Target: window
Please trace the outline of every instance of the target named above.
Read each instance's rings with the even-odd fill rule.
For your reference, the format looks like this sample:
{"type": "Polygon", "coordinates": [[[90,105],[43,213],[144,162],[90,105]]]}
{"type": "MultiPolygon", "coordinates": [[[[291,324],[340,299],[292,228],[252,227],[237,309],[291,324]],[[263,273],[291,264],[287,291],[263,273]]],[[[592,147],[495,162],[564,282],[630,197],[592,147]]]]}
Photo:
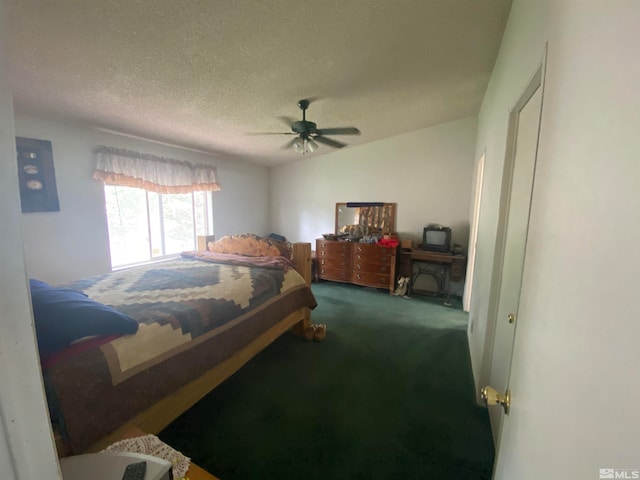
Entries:
{"type": "Polygon", "coordinates": [[[212,234],[212,197],[210,193],[201,191],[191,193],[171,194],[160,194],[132,187],[105,185],[105,193],[112,268],[149,261],[196,248],[196,236],[212,234]]]}

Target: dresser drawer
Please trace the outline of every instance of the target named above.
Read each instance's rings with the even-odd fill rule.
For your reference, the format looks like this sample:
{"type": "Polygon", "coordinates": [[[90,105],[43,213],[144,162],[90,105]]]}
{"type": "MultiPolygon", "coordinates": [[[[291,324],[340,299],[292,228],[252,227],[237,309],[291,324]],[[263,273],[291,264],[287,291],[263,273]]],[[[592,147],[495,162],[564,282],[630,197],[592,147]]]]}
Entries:
{"type": "Polygon", "coordinates": [[[322,279],[335,281],[350,282],[352,277],[352,273],[351,270],[334,268],[319,266],[319,277],[322,279]]]}
{"type": "Polygon", "coordinates": [[[358,244],[354,246],[353,253],[353,264],[360,263],[383,265],[390,265],[395,262],[395,249],[384,247],[378,245],[358,244]]]}
{"type": "Polygon", "coordinates": [[[389,265],[395,261],[395,257],[387,252],[382,251],[366,253],[360,253],[354,250],[353,259],[353,263],[363,263],[383,265],[389,265]]]}
{"type": "Polygon", "coordinates": [[[334,251],[326,249],[321,249],[316,252],[316,256],[319,261],[323,259],[340,259],[345,260],[350,262],[352,254],[348,251],[334,251]]]}
{"type": "Polygon", "coordinates": [[[378,288],[390,288],[390,276],[388,275],[372,273],[360,272],[354,271],[351,281],[356,284],[367,286],[370,286],[378,288]]]}
{"type": "Polygon", "coordinates": [[[391,269],[390,261],[385,264],[379,263],[372,263],[365,261],[355,260],[353,267],[354,273],[364,272],[367,273],[390,274],[391,269]]]}
{"type": "Polygon", "coordinates": [[[331,256],[321,257],[318,260],[318,264],[321,268],[323,267],[328,268],[347,269],[351,269],[351,258],[347,255],[342,256],[332,255],[331,256]]]}
{"type": "Polygon", "coordinates": [[[343,253],[350,254],[351,250],[351,243],[347,242],[332,241],[322,240],[317,240],[317,251],[323,251],[332,253],[343,253]]]}
{"type": "Polygon", "coordinates": [[[378,253],[383,252],[387,250],[392,250],[375,244],[358,243],[354,243],[354,250],[353,248],[354,253],[361,254],[378,253]]]}

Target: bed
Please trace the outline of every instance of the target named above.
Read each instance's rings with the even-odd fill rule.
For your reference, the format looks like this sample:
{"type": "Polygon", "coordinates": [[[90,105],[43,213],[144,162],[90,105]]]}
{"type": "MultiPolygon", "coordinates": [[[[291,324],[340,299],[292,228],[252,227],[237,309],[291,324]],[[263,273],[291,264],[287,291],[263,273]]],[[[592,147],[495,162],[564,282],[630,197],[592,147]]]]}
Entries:
{"type": "Polygon", "coordinates": [[[117,334],[101,331],[99,336],[84,337],[52,352],[40,345],[41,338],[56,338],[38,323],[37,293],[32,283],[32,297],[47,397],[60,456],[100,450],[135,428],[155,435],[281,335],[290,330],[301,336],[310,326],[310,310],[317,306],[311,290],[311,248],[309,243],[285,244],[252,235],[239,235],[214,241],[209,237],[199,237],[197,251],[183,253],[179,258],[113,272],[65,284],[63,290],[73,293],[83,292],[87,299],[126,317],[121,322],[133,320],[135,333],[117,334]]]}

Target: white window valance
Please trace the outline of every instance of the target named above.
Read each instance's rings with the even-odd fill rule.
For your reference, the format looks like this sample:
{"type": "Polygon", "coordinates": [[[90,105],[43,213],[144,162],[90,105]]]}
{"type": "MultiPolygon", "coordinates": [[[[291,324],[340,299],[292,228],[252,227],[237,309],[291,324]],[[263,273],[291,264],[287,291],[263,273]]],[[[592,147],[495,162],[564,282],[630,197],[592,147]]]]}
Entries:
{"type": "Polygon", "coordinates": [[[94,179],[104,181],[105,184],[140,188],[157,193],[184,193],[198,191],[217,191],[221,190],[217,177],[217,168],[211,165],[201,164],[193,164],[189,162],[143,153],[109,147],[101,146],[96,150],[96,169],[93,176],[94,179]]]}

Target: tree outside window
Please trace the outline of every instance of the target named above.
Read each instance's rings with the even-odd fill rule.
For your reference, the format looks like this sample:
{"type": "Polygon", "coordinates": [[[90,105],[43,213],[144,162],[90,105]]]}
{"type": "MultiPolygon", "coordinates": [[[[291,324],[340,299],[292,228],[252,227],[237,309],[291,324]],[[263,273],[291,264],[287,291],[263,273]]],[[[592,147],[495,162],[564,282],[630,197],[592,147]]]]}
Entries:
{"type": "Polygon", "coordinates": [[[183,251],[196,249],[196,236],[212,234],[211,207],[212,198],[209,192],[197,192],[178,194],[159,194],[132,187],[105,185],[106,208],[108,221],[112,267],[120,267],[176,254],[183,251]]]}

